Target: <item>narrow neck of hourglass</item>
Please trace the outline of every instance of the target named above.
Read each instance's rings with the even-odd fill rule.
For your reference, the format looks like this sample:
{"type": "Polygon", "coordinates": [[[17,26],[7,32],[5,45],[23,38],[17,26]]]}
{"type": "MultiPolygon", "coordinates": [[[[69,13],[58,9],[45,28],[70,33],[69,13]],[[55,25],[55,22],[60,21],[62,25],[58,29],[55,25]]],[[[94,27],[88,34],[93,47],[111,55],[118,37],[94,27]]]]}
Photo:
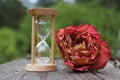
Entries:
{"type": "Polygon", "coordinates": [[[41,41],[45,41],[50,34],[51,32],[50,30],[47,35],[45,37],[41,36],[39,36],[41,39],[41,41]]]}

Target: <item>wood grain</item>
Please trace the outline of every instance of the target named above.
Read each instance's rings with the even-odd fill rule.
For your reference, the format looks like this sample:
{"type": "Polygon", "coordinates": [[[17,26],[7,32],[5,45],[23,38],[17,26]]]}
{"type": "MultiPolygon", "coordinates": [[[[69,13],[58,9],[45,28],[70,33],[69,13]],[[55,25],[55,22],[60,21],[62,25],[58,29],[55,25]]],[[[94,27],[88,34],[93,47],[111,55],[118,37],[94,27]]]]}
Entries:
{"type": "Polygon", "coordinates": [[[32,29],[31,38],[31,64],[34,65],[35,63],[35,58],[34,60],[35,55],[34,51],[35,53],[35,48],[34,50],[35,46],[35,16],[32,16],[32,27],[31,31],[32,29]]]}
{"type": "Polygon", "coordinates": [[[54,39],[55,35],[54,31],[56,30],[54,30],[55,26],[55,16],[52,16],[52,25],[51,29],[52,27],[51,40],[51,50],[52,48],[51,55],[51,64],[54,64],[55,62],[54,57],[55,59],[54,52],[54,46],[55,40],[54,42],[55,37],[54,39]]]}
{"type": "Polygon", "coordinates": [[[98,72],[94,73],[96,75],[104,79],[105,80],[120,80],[120,69],[116,68],[109,62],[105,68],[106,69],[102,69],[98,72]]]}
{"type": "Polygon", "coordinates": [[[52,15],[56,16],[58,13],[59,12],[55,9],[49,8],[35,8],[33,9],[28,9],[27,12],[29,15],[35,15],[33,16],[40,15],[52,15]]]}
{"type": "Polygon", "coordinates": [[[45,64],[39,65],[41,64],[37,64],[31,65],[33,64],[27,64],[25,68],[26,71],[36,71],[40,72],[53,71],[57,70],[56,64],[45,64]]]}
{"type": "Polygon", "coordinates": [[[100,70],[97,72],[88,72],[90,71],[82,72],[75,72],[68,69],[67,70],[62,60],[58,59],[55,60],[55,62],[57,65],[57,71],[51,72],[28,72],[24,70],[25,65],[28,63],[30,63],[30,60],[24,59],[19,59],[17,60],[16,60],[6,63],[0,65],[0,80],[120,80],[120,70],[116,68],[114,68],[114,66],[109,62],[105,68],[101,70],[100,70]]]}

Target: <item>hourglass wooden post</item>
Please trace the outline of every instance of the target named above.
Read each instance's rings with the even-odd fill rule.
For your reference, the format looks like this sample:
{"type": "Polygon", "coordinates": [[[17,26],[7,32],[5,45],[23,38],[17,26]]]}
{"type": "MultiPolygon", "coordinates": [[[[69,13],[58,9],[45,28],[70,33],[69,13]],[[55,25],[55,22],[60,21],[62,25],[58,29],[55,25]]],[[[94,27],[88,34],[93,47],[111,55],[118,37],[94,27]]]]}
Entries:
{"type": "MultiPolygon", "coordinates": [[[[27,71],[53,71],[57,69],[54,58],[54,33],[55,21],[55,17],[58,13],[58,11],[54,9],[48,8],[36,8],[32,9],[28,9],[27,13],[31,16],[32,16],[32,27],[31,42],[31,63],[30,64],[26,64],[25,69],[27,71]],[[50,26],[48,26],[52,28],[51,33],[51,54],[50,59],[51,57],[50,62],[51,63],[44,64],[40,64],[35,62],[35,50],[36,40],[40,41],[42,39],[38,39],[35,34],[36,30],[35,32],[36,25],[35,27],[35,23],[37,19],[38,18],[42,16],[50,16],[52,21],[50,22],[52,22],[50,26]]],[[[41,57],[40,53],[38,53],[38,56],[41,57]]]]}

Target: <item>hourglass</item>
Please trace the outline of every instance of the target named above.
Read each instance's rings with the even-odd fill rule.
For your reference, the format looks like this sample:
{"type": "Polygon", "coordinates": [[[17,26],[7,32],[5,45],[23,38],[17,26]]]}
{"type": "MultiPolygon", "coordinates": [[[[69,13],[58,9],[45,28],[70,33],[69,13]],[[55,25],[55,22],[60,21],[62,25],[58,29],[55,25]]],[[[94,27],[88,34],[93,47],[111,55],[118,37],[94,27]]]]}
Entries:
{"type": "Polygon", "coordinates": [[[32,35],[31,42],[31,63],[26,65],[25,68],[26,71],[52,71],[56,70],[57,67],[56,66],[54,58],[54,31],[55,21],[55,17],[58,13],[57,10],[49,8],[36,8],[32,9],[29,9],[27,12],[28,14],[32,16],[32,33],[31,37],[32,35]],[[49,46],[46,41],[46,40],[51,33],[51,49],[49,46]],[[36,36],[37,33],[37,38],[36,36]]]}

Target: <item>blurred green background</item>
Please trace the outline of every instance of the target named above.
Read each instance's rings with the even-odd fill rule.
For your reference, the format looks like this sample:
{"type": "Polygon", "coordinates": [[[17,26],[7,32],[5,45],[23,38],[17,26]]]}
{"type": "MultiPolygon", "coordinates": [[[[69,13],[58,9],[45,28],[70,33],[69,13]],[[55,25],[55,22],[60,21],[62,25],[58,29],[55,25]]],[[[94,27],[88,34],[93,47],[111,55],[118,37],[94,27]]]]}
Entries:
{"type": "MultiPolygon", "coordinates": [[[[56,28],[55,32],[60,28],[64,28],[71,25],[80,25],[86,23],[88,23],[94,25],[99,33],[101,34],[102,39],[106,41],[108,44],[111,50],[112,54],[112,56],[119,57],[120,57],[120,4],[120,0],[0,0],[0,63],[2,63],[18,58],[24,58],[28,55],[30,54],[30,50],[31,46],[30,42],[31,38],[31,16],[29,16],[26,14],[26,10],[30,8],[43,7],[55,8],[56,9],[59,11],[59,15],[56,18],[56,28]]],[[[57,48],[56,50],[55,48],[55,52],[56,58],[58,55],[57,48]]],[[[48,39],[47,41],[49,45],[50,43],[50,39],[48,39]]]]}

